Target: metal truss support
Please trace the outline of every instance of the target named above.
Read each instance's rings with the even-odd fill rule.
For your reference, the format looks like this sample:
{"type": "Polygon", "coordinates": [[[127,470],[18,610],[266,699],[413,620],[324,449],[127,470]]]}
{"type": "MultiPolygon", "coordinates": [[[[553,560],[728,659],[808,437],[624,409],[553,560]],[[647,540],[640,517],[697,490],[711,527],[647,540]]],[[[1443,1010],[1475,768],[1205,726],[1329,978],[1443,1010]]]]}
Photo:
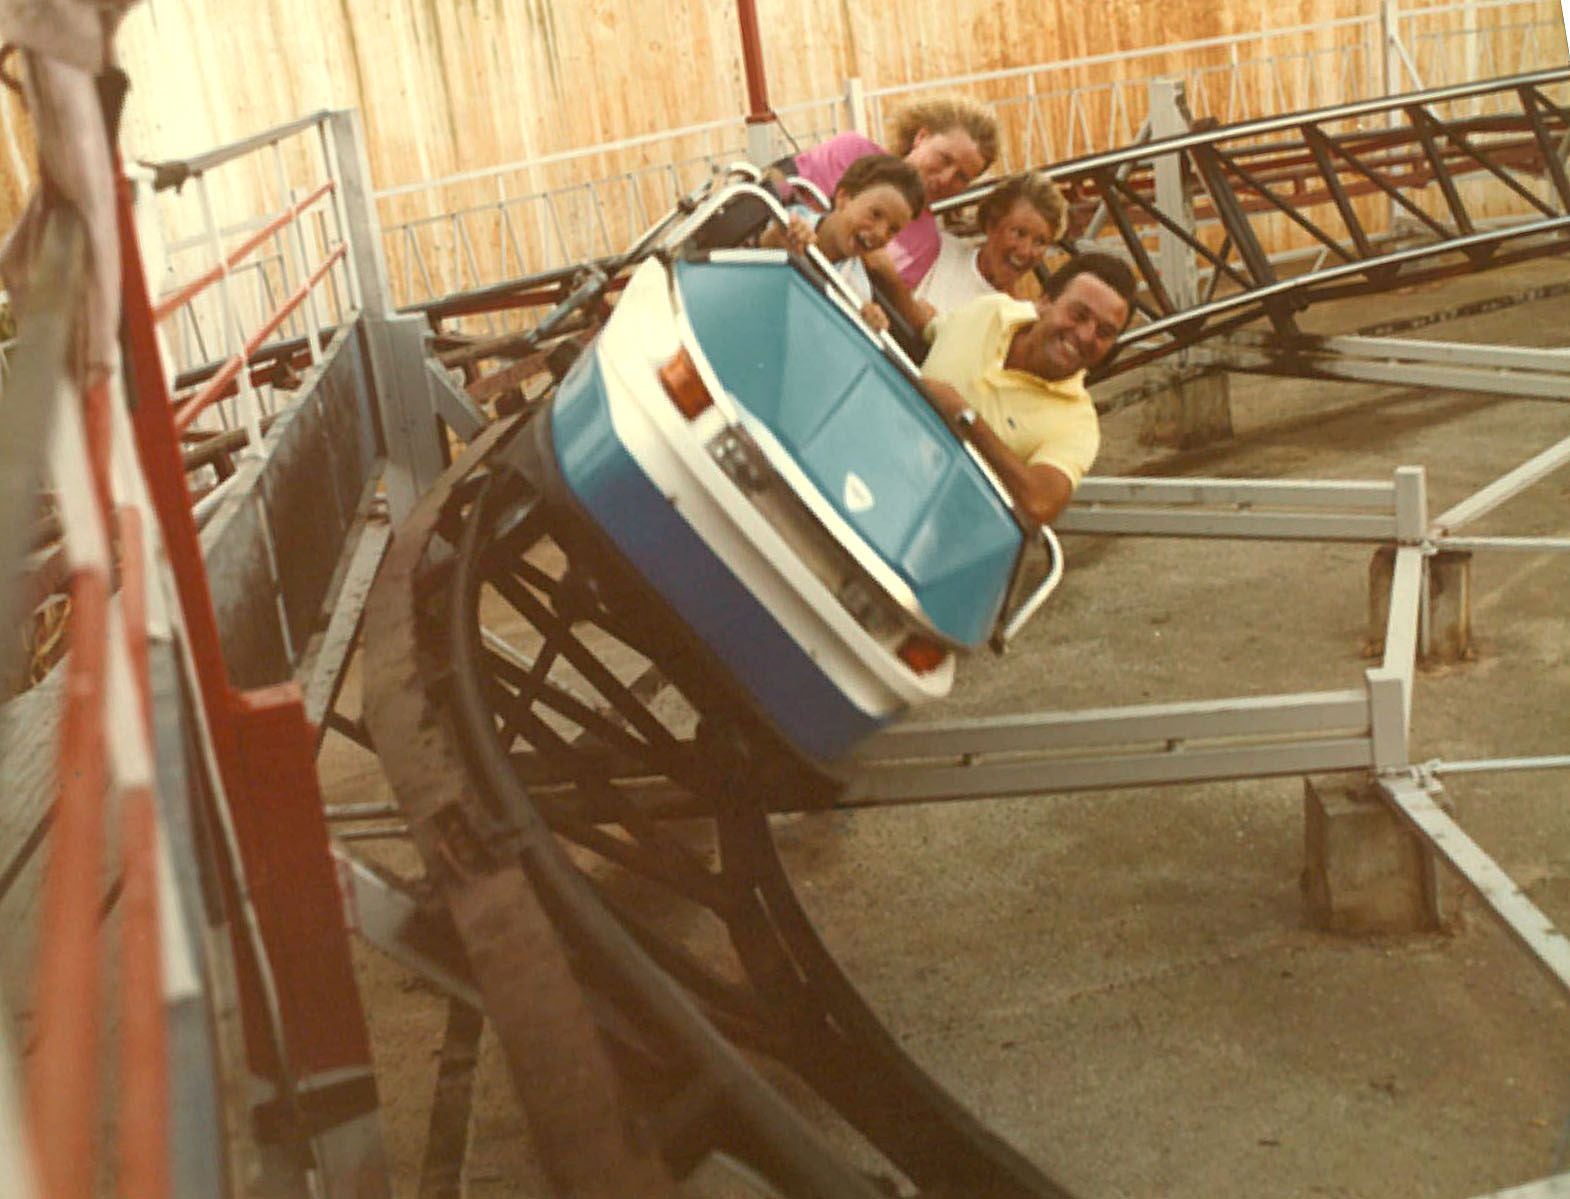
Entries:
{"type": "Polygon", "coordinates": [[[1161,479],[1092,476],[1083,482],[1071,507],[1054,523],[1058,532],[1151,536],[1253,538],[1276,540],[1386,542],[1398,537],[1398,487],[1396,482],[1239,480],[1206,478],[1161,479]]]}
{"type": "Polygon", "coordinates": [[[1191,352],[1200,360],[1227,370],[1484,393],[1517,397],[1570,400],[1570,350],[1532,348],[1355,336],[1281,339],[1257,332],[1237,331],[1191,352]]]}
{"type": "Polygon", "coordinates": [[[988,797],[1044,795],[1057,792],[1370,769],[1377,757],[1372,707],[1377,691],[1370,689],[1311,693],[1015,716],[1008,718],[912,724],[890,730],[867,742],[855,756],[838,806],[851,808],[988,797]]]}
{"type": "Polygon", "coordinates": [[[430,378],[430,388],[437,414],[456,435],[465,442],[473,440],[488,422],[488,418],[464,389],[455,384],[448,369],[432,359],[426,365],[430,378]]]}
{"type": "Polygon", "coordinates": [[[1431,777],[1412,770],[1381,776],[1378,785],[1386,801],[1461,877],[1566,998],[1570,998],[1570,941],[1554,927],[1552,921],[1526,897],[1519,887],[1481,847],[1477,845],[1437,802],[1442,787],[1431,777]]]}
{"type": "MultiPolygon", "coordinates": [[[[1144,408],[1140,436],[1141,443],[1189,449],[1231,437],[1230,380],[1226,374],[1214,371],[1196,372],[1189,351],[1180,351],[1165,374],[1167,387],[1153,395],[1144,408]]],[[[1158,233],[1158,264],[1167,294],[1175,306],[1189,309],[1200,301],[1200,276],[1195,257],[1196,227],[1189,180],[1185,176],[1183,163],[1173,156],[1161,157],[1155,164],[1156,207],[1171,218],[1172,225],[1161,223],[1158,233]]],[[[1182,80],[1162,77],[1150,82],[1148,130],[1157,139],[1187,134],[1192,124],[1182,80]]]]}
{"type": "MultiPolygon", "coordinates": [[[[1531,257],[1562,253],[1570,230],[1570,189],[1560,144],[1570,126],[1570,112],[1554,97],[1570,71],[1558,69],[1208,129],[1175,129],[1181,102],[1165,83],[1152,86],[1152,142],[1053,165],[1050,173],[1080,207],[1104,210],[1126,256],[1145,283],[1138,301],[1146,319],[1119,339],[1120,355],[1100,369],[1100,378],[1179,354],[1201,342],[1265,319],[1279,340],[1296,342],[1295,313],[1314,301],[1377,292],[1394,286],[1496,267],[1531,257]],[[1288,220],[1328,264],[1300,275],[1277,275],[1255,222],[1288,220]],[[1495,227],[1480,219],[1476,196],[1461,185],[1471,179],[1510,192],[1530,212],[1526,220],[1495,227]],[[1421,230],[1419,243],[1390,248],[1385,229],[1371,228],[1357,199],[1380,195],[1421,230]],[[1437,189],[1441,217],[1420,202],[1426,189],[1437,189]],[[1186,281],[1202,272],[1210,279],[1190,296],[1186,281]],[[1154,256],[1144,241],[1153,230],[1161,243],[1154,256]]],[[[1114,248],[1104,236],[1092,244],[1114,248]]]]}

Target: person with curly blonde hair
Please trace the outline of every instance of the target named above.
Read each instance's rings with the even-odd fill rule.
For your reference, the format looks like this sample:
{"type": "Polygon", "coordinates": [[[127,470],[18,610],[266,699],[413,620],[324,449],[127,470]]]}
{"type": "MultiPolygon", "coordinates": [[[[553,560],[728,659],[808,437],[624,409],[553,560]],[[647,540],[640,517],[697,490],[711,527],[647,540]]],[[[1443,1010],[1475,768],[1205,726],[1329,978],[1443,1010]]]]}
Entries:
{"type": "MultiPolygon", "coordinates": [[[[930,204],[961,192],[990,165],[997,153],[997,121],[986,106],[962,96],[935,96],[903,105],[892,118],[893,153],[911,165],[920,176],[929,206],[886,249],[894,268],[908,287],[915,287],[936,261],[940,247],[939,230],[930,210],[930,204]]],[[[826,195],[832,196],[843,172],[858,158],[886,152],[882,146],[857,132],[846,132],[772,165],[770,176],[781,181],[788,176],[800,176],[817,186],[826,195]]]]}

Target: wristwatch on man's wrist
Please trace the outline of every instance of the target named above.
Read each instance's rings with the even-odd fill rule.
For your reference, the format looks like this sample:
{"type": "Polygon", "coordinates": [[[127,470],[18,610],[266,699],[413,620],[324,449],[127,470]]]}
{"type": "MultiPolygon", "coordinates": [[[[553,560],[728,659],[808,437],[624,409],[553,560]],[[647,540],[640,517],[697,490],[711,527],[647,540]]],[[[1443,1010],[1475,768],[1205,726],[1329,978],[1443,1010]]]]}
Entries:
{"type": "Polygon", "coordinates": [[[979,419],[979,415],[973,407],[967,405],[954,415],[952,422],[957,432],[964,434],[969,432],[975,425],[979,419]]]}

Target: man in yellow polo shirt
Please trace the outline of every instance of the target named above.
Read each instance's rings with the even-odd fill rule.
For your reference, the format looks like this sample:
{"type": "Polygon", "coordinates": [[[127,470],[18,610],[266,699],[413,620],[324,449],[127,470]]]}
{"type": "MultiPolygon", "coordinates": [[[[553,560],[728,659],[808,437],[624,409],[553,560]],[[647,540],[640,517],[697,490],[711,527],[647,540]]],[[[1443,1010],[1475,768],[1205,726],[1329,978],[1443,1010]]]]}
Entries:
{"type": "Polygon", "coordinates": [[[932,347],[921,369],[933,400],[959,436],[968,438],[999,475],[1021,514],[1037,524],[1050,523],[1066,505],[1099,450],[1099,425],[1093,404],[1083,382],[1085,372],[1103,360],[1131,316],[1135,277],[1125,262],[1108,254],[1088,253],[1074,257],[1047,280],[1042,298],[1034,303],[1000,295],[978,298],[934,320],[925,331],[932,347]]]}

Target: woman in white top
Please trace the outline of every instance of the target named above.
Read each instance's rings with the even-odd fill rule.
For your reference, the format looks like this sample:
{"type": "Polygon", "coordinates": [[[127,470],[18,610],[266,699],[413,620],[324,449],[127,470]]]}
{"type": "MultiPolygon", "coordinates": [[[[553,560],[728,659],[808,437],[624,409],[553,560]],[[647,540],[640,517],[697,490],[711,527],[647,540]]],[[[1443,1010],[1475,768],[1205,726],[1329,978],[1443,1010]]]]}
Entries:
{"type": "Polygon", "coordinates": [[[1041,175],[1024,174],[1001,183],[978,207],[977,218],[984,235],[980,244],[943,232],[938,259],[915,289],[913,323],[922,329],[931,319],[980,296],[1003,292],[1014,296],[1022,280],[1043,260],[1046,251],[1062,234],[1067,224],[1067,205],[1057,187],[1041,175]]]}

